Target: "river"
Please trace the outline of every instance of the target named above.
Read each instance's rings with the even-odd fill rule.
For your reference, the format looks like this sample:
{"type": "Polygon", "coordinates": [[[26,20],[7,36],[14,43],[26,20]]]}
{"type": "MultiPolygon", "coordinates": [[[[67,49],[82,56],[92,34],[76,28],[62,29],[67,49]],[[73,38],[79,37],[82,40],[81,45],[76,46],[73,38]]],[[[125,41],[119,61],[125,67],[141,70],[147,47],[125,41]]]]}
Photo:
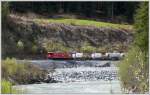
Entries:
{"type": "MultiPolygon", "coordinates": [[[[119,79],[118,74],[118,68],[113,64],[117,64],[119,62],[117,61],[94,61],[88,60],[90,61],[76,61],[78,65],[76,66],[72,66],[68,65],[70,61],[54,61],[57,63],[67,63],[67,65],[62,64],[64,65],[63,66],[57,65],[54,73],[50,73],[49,76],[60,82],[56,83],[49,83],[35,84],[21,85],[13,86],[17,89],[22,90],[25,92],[23,93],[32,94],[38,93],[41,94],[43,93],[48,94],[53,94],[66,93],[64,94],[79,93],[98,93],[109,94],[111,93],[116,94],[120,94],[122,93],[119,79]],[[110,62],[110,66],[104,66],[106,67],[99,66],[106,63],[110,62]],[[81,64],[82,62],[82,66],[81,64]],[[88,62],[88,66],[87,64],[88,62]]],[[[30,61],[35,64],[41,64],[48,62],[46,61],[39,61],[34,60],[30,61]]],[[[53,61],[49,60],[49,64],[50,63],[53,61]]]]}

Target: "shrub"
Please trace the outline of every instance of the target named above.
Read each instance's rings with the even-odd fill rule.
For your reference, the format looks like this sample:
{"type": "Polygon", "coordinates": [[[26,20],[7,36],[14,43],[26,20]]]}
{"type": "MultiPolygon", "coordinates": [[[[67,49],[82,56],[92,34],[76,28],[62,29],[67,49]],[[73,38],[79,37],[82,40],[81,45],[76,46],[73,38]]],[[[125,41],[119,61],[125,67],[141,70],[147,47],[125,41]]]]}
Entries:
{"type": "Polygon", "coordinates": [[[31,49],[32,49],[32,53],[34,54],[37,53],[38,47],[35,45],[33,45],[31,49]]]}
{"type": "Polygon", "coordinates": [[[89,44],[90,43],[85,42],[81,48],[80,49],[81,52],[90,53],[97,51],[95,50],[97,49],[89,44]]]}
{"type": "Polygon", "coordinates": [[[21,50],[23,50],[24,46],[24,44],[20,39],[17,43],[17,47],[21,50]]]}
{"type": "Polygon", "coordinates": [[[4,94],[13,94],[17,93],[17,90],[13,89],[12,87],[12,83],[11,83],[8,81],[3,79],[1,82],[1,93],[4,94]]]}
{"type": "Polygon", "coordinates": [[[66,46],[65,47],[62,43],[58,42],[48,41],[44,43],[43,46],[47,51],[54,52],[61,51],[62,52],[66,52],[70,51],[70,48],[66,46]]]}
{"type": "Polygon", "coordinates": [[[148,91],[148,72],[147,74],[148,70],[148,60],[146,63],[144,59],[146,58],[146,55],[139,49],[141,48],[136,47],[132,47],[132,48],[128,53],[125,58],[121,63],[119,67],[120,67],[119,74],[120,74],[123,87],[127,89],[134,87],[138,88],[136,90],[136,92],[143,93],[146,91],[148,91]]]}
{"type": "Polygon", "coordinates": [[[35,83],[33,82],[44,80],[48,73],[47,71],[40,68],[39,66],[31,64],[27,62],[22,63],[20,62],[17,63],[17,60],[13,58],[12,59],[8,58],[6,60],[2,60],[2,78],[10,81],[14,84],[17,83],[22,84],[31,83],[35,83]],[[33,81],[34,80],[36,81],[33,81]]]}
{"type": "Polygon", "coordinates": [[[9,3],[7,2],[2,2],[2,20],[3,24],[2,25],[7,22],[7,20],[6,22],[9,12],[9,3]]]}
{"type": "Polygon", "coordinates": [[[5,59],[7,60],[2,60],[2,65],[1,63],[2,67],[2,78],[9,79],[10,75],[14,75],[15,71],[16,73],[17,68],[16,59],[12,58],[13,59],[7,58],[5,59]]]}

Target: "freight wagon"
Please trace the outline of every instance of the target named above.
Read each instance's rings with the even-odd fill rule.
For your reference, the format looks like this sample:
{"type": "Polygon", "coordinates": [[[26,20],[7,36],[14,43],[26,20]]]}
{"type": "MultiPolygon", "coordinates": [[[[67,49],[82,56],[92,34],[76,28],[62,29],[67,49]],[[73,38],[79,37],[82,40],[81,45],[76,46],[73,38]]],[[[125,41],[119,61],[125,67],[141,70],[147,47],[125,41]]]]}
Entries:
{"type": "Polygon", "coordinates": [[[103,59],[104,57],[102,53],[92,53],[91,56],[92,59],[103,59]]]}
{"type": "Polygon", "coordinates": [[[116,52],[112,53],[107,53],[105,54],[108,59],[111,60],[119,60],[123,58],[124,57],[124,53],[119,53],[116,52]]]}

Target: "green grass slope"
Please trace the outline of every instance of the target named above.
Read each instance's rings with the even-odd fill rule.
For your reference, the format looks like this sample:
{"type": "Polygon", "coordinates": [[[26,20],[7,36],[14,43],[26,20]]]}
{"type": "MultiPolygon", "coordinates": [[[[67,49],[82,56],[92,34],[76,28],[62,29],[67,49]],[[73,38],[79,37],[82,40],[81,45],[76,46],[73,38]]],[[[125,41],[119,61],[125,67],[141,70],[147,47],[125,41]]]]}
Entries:
{"type": "Polygon", "coordinates": [[[107,27],[117,29],[127,29],[131,30],[132,29],[132,25],[124,24],[115,24],[107,22],[103,22],[90,20],[75,19],[35,19],[33,20],[39,23],[61,23],[75,25],[91,26],[100,27],[107,27]]]}

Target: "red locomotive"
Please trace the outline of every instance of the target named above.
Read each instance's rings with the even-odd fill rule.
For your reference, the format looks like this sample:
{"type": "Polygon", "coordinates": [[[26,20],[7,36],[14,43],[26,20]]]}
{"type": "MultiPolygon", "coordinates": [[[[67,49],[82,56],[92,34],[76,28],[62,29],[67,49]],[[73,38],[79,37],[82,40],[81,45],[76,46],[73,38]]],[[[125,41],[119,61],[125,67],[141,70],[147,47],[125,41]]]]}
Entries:
{"type": "Polygon", "coordinates": [[[47,57],[49,59],[67,59],[71,58],[71,54],[67,53],[60,53],[48,52],[47,57]]]}

